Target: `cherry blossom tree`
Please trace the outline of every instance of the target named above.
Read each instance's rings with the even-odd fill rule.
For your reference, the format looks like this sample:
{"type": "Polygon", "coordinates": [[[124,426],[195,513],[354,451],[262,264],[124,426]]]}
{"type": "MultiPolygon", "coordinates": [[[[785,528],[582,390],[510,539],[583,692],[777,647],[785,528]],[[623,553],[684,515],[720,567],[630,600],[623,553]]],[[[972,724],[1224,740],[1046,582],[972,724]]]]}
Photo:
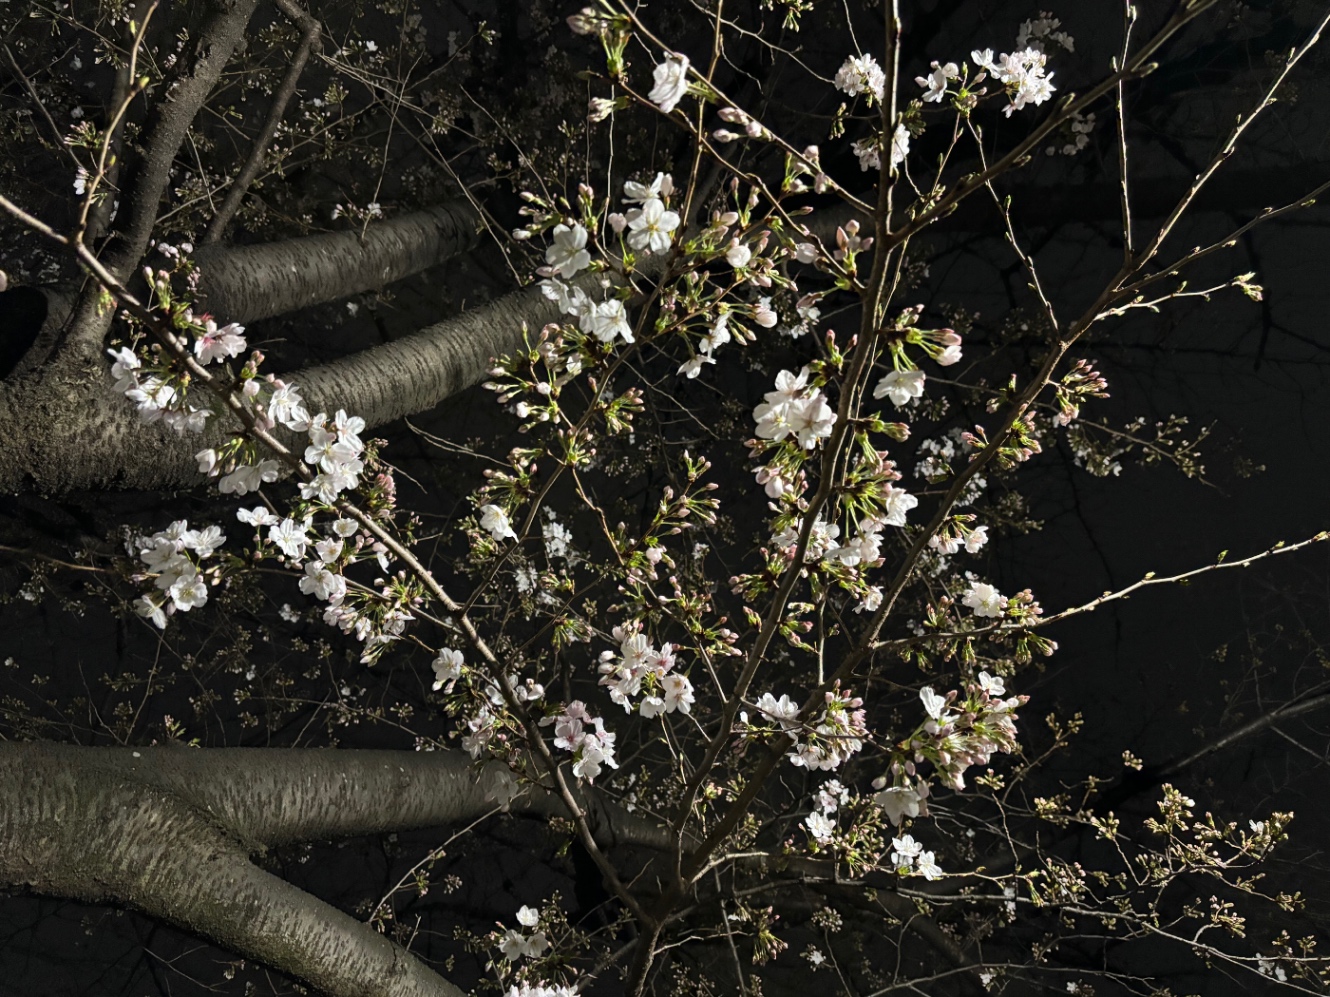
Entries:
{"type": "MultiPolygon", "coordinates": [[[[993,30],[947,52],[920,49],[902,4],[834,13],[798,0],[660,12],[609,0],[555,17],[531,6],[581,75],[576,114],[530,136],[576,138],[596,153],[526,154],[502,107],[478,103],[465,126],[440,81],[493,38],[485,24],[435,47],[415,7],[383,4],[380,40],[331,11],[237,0],[213,5],[177,45],[173,10],[103,4],[94,14],[37,13],[115,69],[105,122],[51,120],[31,45],[6,52],[41,132],[72,165],[72,210],[0,190],[0,209],[80,277],[4,292],[27,345],[0,387],[0,485],[9,493],[191,486],[198,502],[64,554],[18,550],[38,579],[85,571],[136,634],[179,649],[220,632],[237,729],[258,700],[326,731],[320,747],[226,747],[167,717],[155,730],[129,716],[115,747],[57,738],[28,703],[0,751],[0,872],[10,888],[134,909],[330,995],[507,994],[785,993],[835,977],[845,992],[1166,992],[1116,953],[1165,947],[1247,982],[1322,992],[1330,975],[1314,934],[1287,929],[1303,898],[1259,872],[1293,832],[1287,810],[1223,815],[1176,785],[1188,759],[1130,788],[1155,797],[1156,814],[1131,823],[1110,806],[1102,771],[1062,780],[1043,766],[1074,743],[1079,721],[1049,716],[1047,733],[1030,733],[1033,676],[1058,650],[1057,625],[1147,589],[1300,555],[1327,533],[1157,575],[1080,603],[1011,586],[985,568],[984,555],[1020,531],[1019,495],[1045,453],[1062,445],[1102,478],[1132,449],[1192,469],[1194,442],[1162,428],[1154,439],[1092,419],[1114,382],[1091,346],[1124,318],[1205,300],[1261,302],[1257,273],[1206,274],[1247,233],[1304,209],[1328,184],[1308,188],[1195,246],[1179,239],[1185,219],[1318,45],[1330,17],[1319,11],[1264,76],[1182,192],[1157,215],[1140,210],[1129,127],[1132,90],[1216,24],[1211,0],[1122,12],[1114,58],[1070,84],[1074,35],[1054,14],[1032,11],[1010,38],[993,30]],[[588,864],[602,896],[595,925],[552,895],[457,925],[449,954],[417,939],[406,915],[448,847],[434,848],[356,917],[265,868],[269,852],[329,839],[454,827],[449,843],[504,814],[534,816],[588,864]],[[253,334],[264,320],[359,295],[478,251],[483,240],[522,285],[493,301],[343,357],[279,370],[253,334]],[[1056,293],[1004,187],[1038,156],[1078,156],[1097,134],[1114,156],[1119,257],[1082,298],[1056,293]],[[918,249],[933,229],[982,200],[1026,286],[1021,363],[966,310],[917,303],[930,276],[918,249]],[[391,446],[372,433],[482,383],[494,439],[420,439],[465,457],[449,515],[414,509],[391,446]],[[334,232],[262,201],[289,159],[316,150],[352,172],[379,164],[370,200],[322,203],[334,232]],[[319,669],[263,687],[246,627],[261,618],[263,633],[317,632],[318,654],[383,684],[377,706],[319,669]],[[237,69],[269,91],[248,148],[223,143],[237,69]],[[393,143],[404,134],[446,195],[384,211],[384,188],[412,197],[393,143]],[[742,43],[799,80],[761,86],[726,55],[742,43]],[[440,135],[486,131],[462,178],[440,135]],[[819,16],[834,17],[836,45],[791,46],[819,16]],[[354,747],[360,725],[390,732],[397,751],[354,747]],[[307,72],[325,89],[292,109],[307,72]],[[456,983],[459,953],[482,974],[456,983]],[[253,241],[223,242],[242,223],[253,241]]],[[[1324,705],[1317,693],[1266,714],[1285,719],[1324,705]]]]}

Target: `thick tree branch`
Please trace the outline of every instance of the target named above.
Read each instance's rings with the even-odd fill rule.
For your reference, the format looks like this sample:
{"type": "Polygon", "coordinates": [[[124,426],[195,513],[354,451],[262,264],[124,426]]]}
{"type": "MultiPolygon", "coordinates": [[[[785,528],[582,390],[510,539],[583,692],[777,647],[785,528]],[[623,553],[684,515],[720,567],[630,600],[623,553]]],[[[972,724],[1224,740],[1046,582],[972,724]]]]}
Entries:
{"type": "MultiPolygon", "coordinates": [[[[90,748],[40,742],[0,744],[0,882],[83,901],[126,904],[299,978],[337,997],[460,997],[461,992],[371,928],[251,864],[249,854],[272,846],[466,823],[503,809],[545,816],[567,816],[567,807],[556,793],[521,784],[503,764],[477,765],[462,753],[305,749],[90,748]]],[[[602,847],[631,845],[665,852],[672,840],[664,826],[622,809],[591,790],[577,790],[578,799],[602,847]]]]}
{"type": "MultiPolygon", "coordinates": [[[[156,223],[159,204],[171,176],[171,166],[200,108],[214,89],[230,57],[242,39],[258,0],[218,0],[214,16],[206,23],[196,43],[193,68],[171,84],[151,115],[144,149],[128,169],[123,192],[118,239],[104,261],[109,271],[123,281],[138,265],[143,256],[156,223]]],[[[84,292],[76,308],[71,340],[89,355],[97,353],[114,313],[99,313],[100,288],[93,284],[84,292]]]]}
{"type": "Polygon", "coordinates": [[[288,104],[295,93],[299,79],[312,52],[321,48],[321,26],[318,20],[291,0],[274,0],[286,17],[302,29],[302,37],[285,76],[273,97],[263,129],[255,140],[250,155],[233,181],[225,199],[210,223],[202,241],[205,245],[217,243],[237,211],[248,189],[260,172],[268,149],[277,131],[288,104]]]}
{"type": "MultiPolygon", "coordinates": [[[[210,436],[178,436],[160,426],[143,426],[129,403],[111,393],[105,358],[60,354],[50,363],[29,363],[25,356],[8,381],[0,383],[0,420],[18,443],[0,455],[0,493],[34,489],[47,494],[103,487],[146,488],[195,485],[200,481],[191,455],[226,438],[224,427],[215,425],[210,436]]],[[[466,202],[455,202],[372,225],[361,242],[354,233],[327,234],[256,247],[206,249],[199,254],[205,296],[200,305],[224,320],[248,321],[384,285],[464,252],[475,243],[474,212],[466,202]]],[[[448,322],[432,329],[445,354],[458,355],[414,413],[481,379],[492,355],[520,346],[521,313],[493,306],[452,326],[448,322]],[[448,337],[468,337],[468,343],[450,343],[448,337]],[[493,352],[477,344],[492,340],[493,352]]],[[[25,322],[48,330],[68,310],[73,290],[20,288],[0,294],[0,328],[20,346],[24,338],[14,327],[25,322]]],[[[325,395],[338,406],[356,411],[357,397],[332,384],[325,395]]],[[[530,303],[546,306],[538,321],[549,321],[556,313],[533,291],[530,303]]]]}
{"type": "Polygon", "coordinates": [[[381,287],[471,250],[477,242],[478,215],[467,201],[458,200],[370,225],[362,238],[358,232],[329,233],[251,246],[201,248],[194,257],[201,271],[201,307],[226,322],[246,322],[282,314],[381,287]]]}
{"type": "Polygon", "coordinates": [[[462,997],[462,992],[372,928],[249,863],[245,849],[211,815],[178,796],[135,777],[134,764],[146,770],[164,755],[210,754],[183,748],[145,749],[136,760],[128,749],[107,751],[40,744],[9,744],[0,749],[0,880],[42,893],[93,902],[124,904],[215,941],[232,950],[306,982],[332,997],[462,997]]]}

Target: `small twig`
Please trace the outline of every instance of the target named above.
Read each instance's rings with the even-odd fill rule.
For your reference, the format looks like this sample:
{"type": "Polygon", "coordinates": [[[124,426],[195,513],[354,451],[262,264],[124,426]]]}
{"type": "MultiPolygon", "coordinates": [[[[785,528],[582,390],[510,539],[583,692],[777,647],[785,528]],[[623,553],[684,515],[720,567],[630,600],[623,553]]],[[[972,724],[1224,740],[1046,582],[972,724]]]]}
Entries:
{"type": "Polygon", "coordinates": [[[1274,102],[1274,95],[1292,70],[1319,40],[1322,33],[1330,22],[1330,14],[1327,14],[1301,47],[1290,53],[1288,60],[1267,89],[1255,107],[1246,115],[1239,118],[1225,143],[1212,159],[1208,166],[1198,175],[1161,226],[1149,244],[1132,262],[1128,271],[1132,274],[1139,273],[1157,254],[1163,243],[1201,190],[1223,163],[1231,157],[1240,138],[1261,113],[1274,102]]]}
{"type": "MultiPolygon", "coordinates": [[[[1130,266],[1134,253],[1133,227],[1129,191],[1128,150],[1125,105],[1125,91],[1126,79],[1118,81],[1116,96],[1121,215],[1124,246],[1124,266],[1130,266]]],[[[1136,8],[1132,0],[1124,0],[1124,34],[1119,66],[1126,63],[1129,50],[1131,33],[1137,17],[1136,8]]]]}
{"type": "Polygon", "coordinates": [[[1173,575],[1160,577],[1151,571],[1136,582],[1116,591],[1109,591],[1085,603],[1061,611],[1052,615],[1025,621],[1017,625],[1000,623],[965,631],[931,634],[876,642],[870,646],[874,650],[905,646],[932,641],[973,637],[994,633],[1025,631],[1050,625],[1080,614],[1091,612],[1108,603],[1125,599],[1135,592],[1149,586],[1184,583],[1195,577],[1208,572],[1246,567],[1270,557],[1291,553],[1330,539],[1330,531],[1324,531],[1294,544],[1279,543],[1262,552],[1240,560],[1218,562],[1173,575]]]}
{"type": "Polygon", "coordinates": [[[73,161],[76,167],[81,166],[77,157],[65,142],[65,134],[52,118],[44,103],[41,99],[32,83],[22,70],[9,47],[6,43],[3,47],[10,66],[28,91],[34,105],[38,108],[48,124],[54,136],[54,140],[57,147],[64,150],[73,161]]]}

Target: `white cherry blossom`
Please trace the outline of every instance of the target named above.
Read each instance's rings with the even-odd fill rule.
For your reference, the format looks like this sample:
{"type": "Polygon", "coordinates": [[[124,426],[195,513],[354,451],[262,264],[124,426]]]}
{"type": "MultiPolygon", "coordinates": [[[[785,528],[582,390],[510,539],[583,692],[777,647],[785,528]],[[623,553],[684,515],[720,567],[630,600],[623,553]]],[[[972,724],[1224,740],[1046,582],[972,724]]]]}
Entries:
{"type": "Polygon", "coordinates": [[[848,57],[834,77],[834,87],[851,96],[867,92],[877,99],[882,99],[885,82],[885,74],[872,55],[848,57]]]}
{"type": "Polygon", "coordinates": [[[664,253],[669,249],[672,239],[672,234],[679,226],[681,219],[677,212],[668,210],[659,198],[650,198],[644,202],[641,208],[631,210],[627,213],[629,233],[627,240],[632,249],[654,253],[664,253]]]}
{"type": "Polygon", "coordinates": [[[936,693],[931,686],[924,686],[919,693],[919,697],[927,715],[934,720],[940,719],[946,706],[946,697],[936,693]]]}
{"type": "Polygon", "coordinates": [[[279,522],[279,518],[264,506],[257,506],[250,510],[242,508],[237,511],[236,515],[238,520],[244,523],[255,526],[257,528],[267,525],[273,525],[279,522]]]}
{"type": "Polygon", "coordinates": [[[309,527],[308,521],[298,524],[291,518],[287,517],[277,524],[270,527],[267,538],[276,545],[289,558],[298,561],[304,558],[309,539],[307,534],[309,527]]]}
{"type": "Polygon", "coordinates": [[[480,508],[481,515],[480,524],[482,529],[487,530],[495,541],[500,541],[506,539],[516,539],[516,535],[504,510],[497,505],[487,504],[480,508]]]}
{"type": "Polygon", "coordinates": [[[897,870],[909,870],[913,865],[915,860],[922,852],[922,845],[908,833],[892,839],[893,848],[890,857],[897,870]]]}
{"type": "Polygon", "coordinates": [[[962,598],[963,605],[972,609],[976,617],[991,618],[999,618],[1003,616],[1007,600],[992,584],[977,582],[972,584],[962,598]]]}
{"type": "Polygon", "coordinates": [[[154,599],[150,596],[145,594],[134,600],[133,607],[137,615],[149,620],[160,629],[166,629],[166,614],[163,607],[163,603],[154,599]]]}
{"type": "Polygon", "coordinates": [[[587,231],[579,222],[570,227],[562,224],[556,225],[552,231],[553,244],[546,249],[546,262],[555,274],[566,279],[572,277],[590,265],[590,254],[585,248],[587,241],[587,231]]]}
{"type": "Polygon", "coordinates": [[[689,61],[685,55],[671,53],[653,71],[653,87],[648,96],[665,113],[670,113],[687,92],[689,61]]]}
{"type": "MultiPolygon", "coordinates": [[[[670,196],[674,189],[671,174],[657,173],[653,181],[649,185],[629,180],[623,184],[624,201],[631,203],[641,203],[654,198],[662,198],[670,196]]],[[[621,228],[615,230],[621,231],[621,228]]]]}
{"type": "Polygon", "coordinates": [[[886,788],[875,794],[874,800],[883,810],[893,825],[899,827],[905,818],[914,818],[920,816],[922,800],[918,792],[907,786],[886,788]]]}
{"type": "Polygon", "coordinates": [[[177,610],[184,611],[203,605],[207,602],[208,594],[206,581],[191,563],[167,590],[174,606],[177,610]]]}
{"type": "Polygon", "coordinates": [[[624,302],[616,298],[610,298],[604,302],[594,306],[584,325],[585,330],[601,342],[610,343],[619,338],[628,343],[634,342],[632,328],[629,324],[624,302]]]}
{"type": "Polygon", "coordinates": [[[908,155],[910,144],[910,132],[904,124],[899,124],[894,131],[891,144],[890,166],[894,169],[902,164],[908,155]]]}
{"type": "Polygon", "coordinates": [[[194,344],[194,352],[199,362],[206,365],[214,361],[237,356],[245,350],[247,344],[243,335],[244,327],[234,322],[220,328],[211,317],[205,321],[204,333],[198,335],[194,344]]]}
{"type": "Polygon", "coordinates": [[[813,812],[806,817],[804,822],[813,838],[820,842],[830,841],[835,830],[835,821],[820,812],[813,812]]]}
{"type": "Polygon", "coordinates": [[[765,693],[756,703],[757,710],[768,720],[779,725],[781,729],[792,737],[798,736],[793,733],[799,726],[798,722],[799,706],[787,694],[782,694],[778,700],[770,693],[765,693]]]}
{"type": "Polygon", "coordinates": [[[445,647],[441,649],[432,663],[432,668],[435,678],[432,688],[436,691],[443,689],[447,692],[451,693],[453,687],[462,674],[464,662],[462,652],[455,649],[445,647]]]}
{"type": "Polygon", "coordinates": [[[347,586],[345,577],[331,572],[323,561],[310,560],[305,563],[305,573],[298,583],[301,593],[312,594],[317,598],[334,606],[340,603],[345,596],[347,586]]]}
{"type": "Polygon", "coordinates": [[[257,465],[241,465],[220,479],[218,486],[221,493],[243,496],[249,492],[258,490],[263,484],[275,482],[280,474],[280,466],[274,458],[260,461],[257,465]]]}
{"type": "Polygon", "coordinates": [[[873,392],[874,398],[879,399],[887,396],[896,407],[905,406],[911,399],[923,397],[925,376],[923,371],[916,370],[891,370],[878,383],[873,392]]]}
{"type": "Polygon", "coordinates": [[[956,63],[950,62],[940,66],[935,60],[932,64],[933,71],[925,77],[916,77],[916,83],[925,89],[923,101],[941,102],[946,92],[948,82],[959,77],[959,68],[956,63]]]}
{"type": "Polygon", "coordinates": [[[921,851],[916,860],[915,865],[916,872],[927,880],[932,881],[942,878],[944,874],[935,861],[934,853],[930,851],[921,851]]]}

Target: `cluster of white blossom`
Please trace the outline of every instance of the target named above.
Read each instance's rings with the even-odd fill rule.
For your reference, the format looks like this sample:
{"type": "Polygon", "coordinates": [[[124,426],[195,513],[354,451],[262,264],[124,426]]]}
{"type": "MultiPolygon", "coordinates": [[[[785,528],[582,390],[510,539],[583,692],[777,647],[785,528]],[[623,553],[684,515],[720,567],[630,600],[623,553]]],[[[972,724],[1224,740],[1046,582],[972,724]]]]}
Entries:
{"type": "Polygon", "coordinates": [[[1039,105],[1050,98],[1055,89],[1051,83],[1052,73],[1045,73],[1047,58],[1044,52],[1028,47],[1015,52],[994,57],[993,49],[976,50],[971,53],[972,60],[1006,87],[1010,102],[1003,112],[1009,117],[1013,111],[1021,110],[1028,104],[1039,105]]]}
{"type": "Polygon", "coordinates": [[[987,765],[995,752],[1010,753],[1016,745],[1016,710],[1028,700],[1025,696],[1007,697],[1004,680],[985,671],[969,684],[966,697],[954,690],[942,696],[927,685],[920,690],[919,696],[927,718],[919,731],[912,736],[906,747],[914,756],[905,763],[904,772],[913,776],[917,764],[927,760],[934,764],[938,780],[945,786],[958,791],[965,788],[964,772],[971,766],[987,765]]]}
{"type": "Polygon", "coordinates": [[[186,520],[181,520],[154,534],[134,536],[126,544],[128,552],[139,559],[147,569],[147,573],[139,577],[143,580],[153,578],[155,593],[142,594],[134,603],[135,612],[164,630],[167,615],[204,605],[208,599],[208,580],[200,569],[203,562],[212,556],[227,539],[218,526],[212,526],[199,530],[190,530],[186,520]]]}
{"type": "Polygon", "coordinates": [[[715,351],[733,339],[728,327],[730,316],[728,312],[722,312],[718,317],[708,333],[703,336],[698,344],[698,352],[678,368],[678,373],[683,374],[691,380],[699,375],[704,364],[715,364],[715,351]]]}
{"type": "Polygon", "coordinates": [[[347,601],[348,583],[340,569],[360,556],[373,557],[384,571],[389,570],[390,562],[387,546],[363,533],[358,536],[359,524],[352,518],[338,518],[327,524],[328,535],[319,535],[310,514],[298,521],[290,517],[280,517],[263,505],[250,509],[240,508],[236,519],[254,527],[262,543],[262,528],[267,527],[266,541],[273,545],[290,567],[304,569],[298,584],[301,592],[327,603],[323,615],[324,622],[354,636],[366,645],[362,660],[368,663],[388,644],[400,639],[408,622],[414,619],[410,603],[392,582],[385,582],[379,589],[377,602],[358,609],[347,601]]]}
{"type": "Polygon", "coordinates": [[[890,857],[897,873],[919,875],[930,881],[940,879],[944,874],[936,863],[934,853],[925,849],[909,833],[893,838],[893,849],[890,857]]]}
{"type": "Polygon", "coordinates": [[[866,93],[878,100],[882,100],[885,84],[885,73],[871,54],[861,56],[849,56],[837,72],[833,81],[835,87],[850,96],[866,93]]]}
{"type": "Polygon", "coordinates": [[[343,410],[338,410],[330,426],[324,413],[305,418],[310,442],[304,453],[305,462],[316,468],[317,472],[311,480],[301,484],[301,496],[307,500],[317,498],[325,504],[332,505],[340,493],[356,487],[365,466],[360,458],[364,450],[364,445],[358,434],[365,429],[365,421],[357,416],[350,416],[343,410]]]}
{"type": "Polygon", "coordinates": [[[814,449],[820,439],[828,438],[838,417],[820,390],[808,386],[809,370],[805,366],[798,375],[784,369],[776,376],[775,391],[764,394],[764,402],[756,407],[753,413],[758,437],[778,442],[792,436],[805,450],[814,449]]]}
{"type": "Polygon", "coordinates": [[[477,760],[499,733],[499,719],[487,704],[479,708],[466,722],[468,733],[461,738],[461,747],[477,760]]]}
{"type": "Polygon", "coordinates": [[[610,297],[599,303],[593,301],[582,288],[566,284],[553,276],[542,281],[541,288],[547,298],[556,303],[561,313],[575,318],[583,332],[606,344],[613,343],[617,338],[629,344],[635,340],[623,301],[615,297],[610,297]]]}
{"type": "Polygon", "coordinates": [[[805,824],[810,834],[818,843],[828,842],[834,834],[836,823],[831,815],[837,811],[840,806],[849,803],[850,791],[836,779],[832,779],[821,786],[815,799],[816,809],[805,818],[805,824]]]}
{"type": "MultiPolygon", "coordinates": [[[[278,424],[297,432],[308,432],[310,443],[304,454],[305,462],[317,468],[317,474],[300,486],[303,499],[317,498],[328,506],[335,503],[339,494],[358,485],[365,464],[359,459],[365,448],[358,435],[365,427],[364,420],[339,409],[330,427],[324,412],[310,417],[297,387],[271,375],[262,379],[250,377],[241,382],[240,395],[256,404],[254,415],[259,427],[268,431],[278,424]]],[[[277,460],[269,458],[249,464],[236,460],[224,460],[217,450],[209,448],[195,454],[199,473],[219,478],[219,492],[243,496],[279,479],[281,467],[277,460]]]]}
{"type": "Polygon", "coordinates": [[[510,987],[505,997],[577,997],[577,992],[573,987],[562,985],[547,985],[524,982],[510,987]]]}
{"type": "Polygon", "coordinates": [[[633,712],[633,699],[645,690],[645,694],[637,705],[641,716],[648,718],[677,711],[688,714],[695,699],[692,683],[686,676],[672,671],[676,663],[674,648],[670,643],[664,643],[658,651],[635,623],[613,629],[613,636],[620,644],[619,656],[609,649],[601,653],[598,669],[601,676],[600,685],[608,687],[611,700],[624,707],[626,712],[633,712]]]}
{"type": "Polygon", "coordinates": [[[591,716],[582,701],[574,701],[569,703],[560,715],[544,717],[540,722],[542,726],[554,725],[555,747],[567,750],[574,755],[573,773],[578,778],[593,782],[605,766],[617,769],[618,765],[614,757],[616,734],[605,729],[603,719],[591,716]]]}
{"type": "MultiPolygon", "coordinates": [[[[858,158],[862,171],[879,170],[881,166],[881,136],[875,135],[868,138],[856,140],[851,143],[851,149],[858,158]]],[[[892,135],[890,154],[890,167],[894,169],[900,166],[908,156],[910,145],[910,132],[904,124],[898,124],[892,135]]]]}
{"type": "MultiPolygon", "coordinates": [[[[817,562],[821,560],[837,547],[837,540],[840,534],[840,525],[817,518],[810,529],[808,544],[804,555],[805,562],[817,562]]],[[[796,518],[783,529],[771,537],[772,544],[787,556],[792,556],[802,527],[802,519],[796,518]]]]}
{"type": "MultiPolygon", "coordinates": [[[[778,700],[772,693],[764,693],[755,704],[759,713],[766,719],[777,726],[794,744],[787,756],[793,765],[811,770],[833,770],[861,749],[868,734],[862,700],[842,693],[837,689],[825,692],[825,707],[817,718],[801,723],[798,718],[799,706],[784,693],[778,700]]],[[[741,714],[741,721],[747,723],[746,714],[741,714]]]]}
{"type": "Polygon", "coordinates": [[[673,235],[683,221],[678,213],[668,209],[666,201],[674,191],[672,176],[666,173],[658,173],[650,185],[632,181],[625,182],[623,189],[625,202],[639,205],[623,213],[615,212],[608,215],[606,221],[614,232],[621,235],[627,230],[626,242],[634,250],[651,254],[667,253],[673,240],[673,235]]]}
{"type": "Polygon", "coordinates": [[[1073,112],[1064,125],[1064,133],[1067,139],[1060,145],[1054,144],[1046,147],[1046,154],[1050,156],[1060,153],[1069,156],[1074,155],[1088,147],[1090,140],[1089,136],[1096,124],[1096,117],[1094,112],[1087,113],[1073,112]]]}
{"type": "MultiPolygon", "coordinates": [[[[538,930],[526,935],[515,929],[507,929],[499,939],[498,946],[505,959],[510,962],[515,962],[522,958],[539,958],[549,947],[549,941],[545,931],[538,930]]],[[[539,912],[527,906],[522,906],[516,914],[519,924],[526,928],[535,928],[539,923],[539,912]]]]}
{"type": "Polygon", "coordinates": [[[950,555],[957,553],[962,547],[970,554],[977,553],[988,541],[987,526],[982,525],[975,527],[968,526],[968,522],[961,522],[964,516],[946,522],[929,540],[929,547],[941,554],[950,555]]]}
{"type": "Polygon", "coordinates": [[[107,350],[113,360],[112,374],[115,379],[115,388],[135,404],[140,417],[144,423],[164,422],[178,433],[203,431],[207,418],[212,414],[210,409],[196,406],[181,399],[177,386],[168,378],[143,372],[142,361],[130,347],[107,350]]]}
{"type": "MultiPolygon", "coordinates": [[[[553,244],[546,249],[546,265],[538,272],[545,278],[540,285],[546,297],[556,303],[561,313],[575,318],[583,332],[606,344],[619,340],[632,344],[634,337],[623,300],[612,295],[597,303],[582,288],[564,283],[591,265],[591,254],[587,248],[588,232],[579,221],[571,225],[558,224],[552,230],[553,244]]],[[[624,200],[638,205],[623,213],[611,213],[605,220],[616,233],[623,234],[629,247],[639,252],[660,254],[667,251],[682,220],[677,212],[668,209],[665,202],[674,189],[670,174],[658,173],[650,185],[628,180],[624,185],[624,200]]]]}
{"type": "Polygon", "coordinates": [[[1049,12],[1042,10],[1037,18],[1024,21],[1019,28],[1016,43],[1018,49],[1031,48],[1041,51],[1047,51],[1048,42],[1055,44],[1070,52],[1074,52],[1074,39],[1067,32],[1058,30],[1061,26],[1061,21],[1049,12]]]}

